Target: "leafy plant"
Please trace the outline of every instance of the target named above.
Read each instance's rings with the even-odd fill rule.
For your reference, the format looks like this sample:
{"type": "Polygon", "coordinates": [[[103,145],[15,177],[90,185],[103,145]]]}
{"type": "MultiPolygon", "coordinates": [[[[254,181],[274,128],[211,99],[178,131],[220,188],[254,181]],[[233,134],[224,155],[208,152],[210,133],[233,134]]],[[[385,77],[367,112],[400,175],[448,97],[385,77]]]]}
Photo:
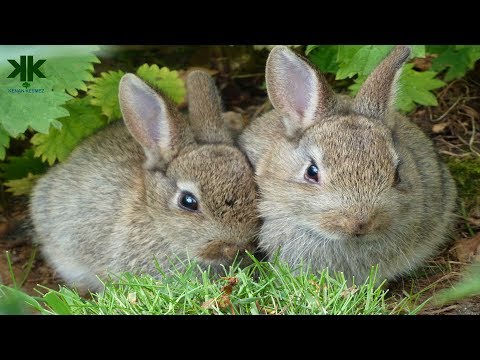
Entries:
{"type": "Polygon", "coordinates": [[[443,305],[460,299],[464,299],[470,297],[480,295],[480,263],[474,263],[469,266],[463,277],[458,283],[447,289],[441,292],[434,298],[434,302],[439,305],[443,305]]]}
{"type": "MultiPolygon", "coordinates": [[[[448,81],[463,77],[468,70],[472,69],[475,63],[480,57],[480,46],[453,45],[449,46],[444,45],[438,46],[412,45],[412,58],[424,58],[428,55],[433,57],[432,66],[429,70],[420,71],[415,68],[414,63],[410,63],[405,66],[399,80],[399,89],[396,101],[397,109],[405,112],[412,111],[417,104],[429,106],[438,106],[437,99],[431,91],[445,86],[448,81]],[[443,80],[439,79],[444,71],[443,80]]],[[[353,84],[348,88],[353,96],[358,91],[361,85],[372,71],[386,56],[392,49],[394,45],[307,45],[305,53],[314,64],[323,72],[335,74],[335,80],[353,79],[353,84]]]]}
{"type": "MultiPolygon", "coordinates": [[[[45,170],[31,155],[52,166],[56,161],[64,161],[73,149],[83,140],[105,126],[110,122],[121,117],[118,99],[118,86],[124,72],[120,70],[101,73],[99,77],[93,77],[93,64],[101,62],[94,54],[99,48],[95,46],[78,46],[74,47],[50,46],[24,47],[0,47],[0,78],[7,79],[0,87],[0,107],[3,111],[0,115],[0,160],[6,157],[11,137],[16,138],[27,132],[35,132],[31,138],[32,150],[20,157],[10,156],[5,163],[0,164],[0,177],[6,180],[5,184],[9,191],[17,195],[27,193],[38,175],[45,170]],[[21,83],[18,78],[6,78],[13,71],[7,60],[18,58],[25,54],[31,54],[36,59],[47,59],[40,67],[46,78],[35,78],[31,84],[27,82],[21,83]],[[19,165],[23,166],[24,171],[18,171],[19,165]]],[[[177,103],[183,102],[185,97],[185,88],[183,80],[179,78],[177,71],[171,71],[165,67],[160,68],[156,65],[144,64],[137,69],[137,75],[154,87],[164,93],[177,103]]]]}

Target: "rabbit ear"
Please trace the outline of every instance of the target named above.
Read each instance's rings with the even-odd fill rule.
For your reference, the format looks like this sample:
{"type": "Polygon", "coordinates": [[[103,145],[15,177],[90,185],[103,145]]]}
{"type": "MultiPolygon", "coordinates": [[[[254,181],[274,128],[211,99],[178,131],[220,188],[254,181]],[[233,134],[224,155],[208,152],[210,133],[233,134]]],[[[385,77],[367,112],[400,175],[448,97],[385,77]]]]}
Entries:
{"type": "Polygon", "coordinates": [[[186,83],[187,91],[189,115],[190,124],[196,139],[199,143],[221,143],[232,144],[233,142],[231,135],[225,125],[222,115],[222,111],[221,100],[214,81],[210,75],[202,71],[196,70],[189,73],[186,83]]]}
{"type": "Polygon", "coordinates": [[[329,85],[321,74],[317,71],[304,59],[297,55],[287,47],[283,46],[277,46],[272,49],[267,60],[266,71],[266,82],[268,94],[273,106],[286,116],[283,120],[287,131],[287,135],[292,136],[297,132],[305,129],[313,124],[318,119],[318,115],[327,115],[333,108],[335,104],[335,97],[333,92],[329,85]]]}
{"type": "Polygon", "coordinates": [[[410,54],[410,46],[396,46],[393,50],[369,76],[360,89],[353,103],[353,110],[365,116],[375,118],[384,119],[392,105],[395,97],[394,94],[397,80],[402,66],[408,58],[410,54]]]}
{"type": "Polygon", "coordinates": [[[125,74],[120,81],[119,90],[119,98],[120,106],[124,121],[128,129],[132,135],[143,147],[147,158],[144,168],[151,169],[160,168],[169,163],[182,147],[194,142],[192,134],[185,121],[170,102],[161,96],[138,77],[132,74],[125,74]]]}

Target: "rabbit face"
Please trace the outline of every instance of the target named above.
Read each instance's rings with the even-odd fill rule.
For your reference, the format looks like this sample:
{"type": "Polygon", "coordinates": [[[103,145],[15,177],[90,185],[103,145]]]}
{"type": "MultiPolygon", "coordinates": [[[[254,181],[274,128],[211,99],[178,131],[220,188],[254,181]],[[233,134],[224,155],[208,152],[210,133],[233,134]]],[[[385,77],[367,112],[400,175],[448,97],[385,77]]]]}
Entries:
{"type": "Polygon", "coordinates": [[[158,220],[158,226],[164,233],[166,229],[175,236],[176,241],[171,243],[172,253],[181,258],[190,257],[206,265],[225,264],[231,263],[235,257],[242,257],[246,255],[245,251],[254,252],[254,238],[259,225],[256,207],[256,189],[252,170],[243,154],[231,146],[217,144],[215,145],[190,146],[169,164],[163,177],[159,172],[150,173],[147,200],[153,218],[158,220]],[[168,189],[168,196],[162,197],[156,195],[163,189],[168,189]],[[167,200],[166,204],[161,203],[162,198],[167,200]]]}
{"type": "Polygon", "coordinates": [[[383,237],[395,227],[394,220],[400,218],[399,213],[408,211],[409,205],[406,195],[408,191],[407,180],[401,172],[399,157],[395,149],[390,130],[376,121],[360,116],[331,116],[307,129],[298,141],[279,141],[269,156],[261,160],[257,167],[257,176],[262,195],[261,210],[264,217],[284,217],[287,222],[297,224],[325,239],[349,241],[353,239],[368,241],[383,237]]]}

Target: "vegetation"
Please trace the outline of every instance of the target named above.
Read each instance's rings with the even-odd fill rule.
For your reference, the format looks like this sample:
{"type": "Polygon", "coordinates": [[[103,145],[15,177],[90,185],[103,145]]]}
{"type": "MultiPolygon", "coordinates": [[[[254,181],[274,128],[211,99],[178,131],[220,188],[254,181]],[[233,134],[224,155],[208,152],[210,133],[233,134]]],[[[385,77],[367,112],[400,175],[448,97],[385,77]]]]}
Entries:
{"type": "MultiPolygon", "coordinates": [[[[66,159],[70,153],[81,141],[121,116],[117,96],[119,80],[125,72],[134,72],[154,87],[162,91],[182,108],[186,99],[182,69],[188,66],[177,58],[187,53],[192,58],[199,56],[185,47],[176,47],[173,51],[174,62],[148,55],[133,63],[118,56],[114,62],[110,47],[86,46],[29,46],[0,47],[0,154],[0,178],[2,182],[2,197],[28,195],[35,181],[51,166],[66,159]],[[37,59],[48,59],[41,68],[46,77],[22,84],[18,78],[7,78],[13,69],[6,59],[17,59],[28,52],[37,59]],[[14,93],[8,89],[31,91],[43,89],[42,93],[14,93]]],[[[34,310],[43,313],[90,313],[219,314],[223,313],[248,314],[258,313],[305,314],[370,314],[415,313],[421,308],[411,304],[413,298],[411,294],[391,308],[387,290],[374,286],[372,280],[350,289],[340,274],[329,275],[327,271],[316,275],[296,274],[285,265],[256,262],[251,267],[242,270],[237,267],[229,268],[224,279],[210,279],[206,272],[199,278],[193,276],[195,265],[191,264],[185,273],[176,273],[159,281],[151,277],[125,274],[114,282],[108,282],[104,294],[94,294],[88,301],[73,290],[62,287],[58,290],[46,289],[38,297],[32,297],[13,287],[0,286],[0,312],[9,313],[34,310]],[[30,304],[27,310],[17,302],[30,304]]],[[[452,45],[414,45],[411,59],[401,74],[396,106],[399,111],[412,114],[419,106],[432,110],[439,105],[441,95],[473,68],[480,57],[480,46],[452,45]]],[[[312,61],[328,78],[337,91],[354,95],[368,75],[394,46],[385,45],[310,45],[294,47],[312,61]]],[[[473,132],[471,140],[461,140],[469,149],[467,156],[446,158],[458,185],[464,220],[480,206],[480,154],[474,142],[476,115],[472,115],[473,132]]],[[[214,64],[220,71],[216,78],[226,80],[225,70],[229,72],[229,81],[258,76],[257,89],[265,94],[264,83],[258,69],[263,67],[268,47],[231,46],[224,50],[229,54],[235,54],[236,64],[214,64]],[[259,66],[246,65],[246,54],[256,59],[259,66]]],[[[459,298],[480,294],[480,272],[473,265],[462,282],[437,297],[438,303],[447,303],[459,298]]],[[[466,221],[466,235],[474,236],[480,225],[472,228],[466,221]]],[[[227,83],[223,91],[231,90],[227,83]]]]}
{"type": "Polygon", "coordinates": [[[375,268],[365,283],[349,286],[341,273],[330,275],[327,269],[317,275],[299,269],[298,274],[286,265],[278,262],[260,262],[255,260],[254,264],[242,269],[235,265],[226,270],[224,277],[213,277],[206,270],[198,276],[195,262],[190,262],[183,271],[175,271],[172,275],[162,274],[162,281],[149,276],[134,276],[128,273],[122,275],[114,281],[106,281],[104,293],[91,294],[91,299],[82,298],[77,292],[66,287],[60,287],[59,290],[44,289],[45,293],[37,297],[30,296],[12,287],[0,286],[0,313],[25,313],[32,310],[45,314],[161,314],[165,315],[178,314],[248,314],[252,315],[265,314],[314,314],[325,315],[342,314],[347,315],[416,314],[424,304],[417,304],[417,296],[412,295],[395,304],[389,303],[388,290],[376,285],[375,268]]]}

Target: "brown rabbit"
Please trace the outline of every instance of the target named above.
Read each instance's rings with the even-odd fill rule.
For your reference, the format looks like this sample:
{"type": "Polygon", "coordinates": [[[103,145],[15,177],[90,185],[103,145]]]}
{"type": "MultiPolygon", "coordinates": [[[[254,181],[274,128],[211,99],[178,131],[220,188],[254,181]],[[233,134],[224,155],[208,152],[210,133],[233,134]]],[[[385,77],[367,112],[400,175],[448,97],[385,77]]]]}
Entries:
{"type": "Polygon", "coordinates": [[[417,126],[395,111],[392,106],[399,71],[409,56],[411,50],[406,46],[397,46],[367,79],[354,99],[344,96],[335,95],[322,75],[304,59],[285,47],[277,46],[270,53],[266,67],[266,81],[268,93],[274,109],[252,122],[241,135],[239,142],[254,166],[260,192],[259,207],[263,222],[258,247],[273,257],[278,253],[279,257],[293,266],[307,264],[314,270],[326,268],[344,272],[347,278],[366,279],[373,265],[379,265],[378,279],[392,279],[414,269],[435,253],[448,238],[456,202],[456,189],[448,169],[439,159],[430,141],[417,126]]]}
{"type": "Polygon", "coordinates": [[[103,279],[108,273],[131,272],[158,275],[154,259],[166,271],[172,263],[179,264],[188,258],[197,260],[203,266],[210,265],[218,271],[222,265],[229,265],[237,255],[244,256],[245,250],[254,251],[252,240],[257,232],[259,224],[256,209],[256,188],[253,171],[245,155],[232,145],[233,141],[223,124],[220,99],[212,79],[205,72],[195,71],[188,76],[187,83],[189,110],[189,123],[169,101],[132,74],[125,74],[120,82],[119,97],[124,123],[120,121],[104,129],[82,143],[65,162],[54,167],[35,186],[31,200],[31,212],[37,239],[47,259],[67,282],[81,289],[101,290],[102,286],[96,275],[103,279]]]}

